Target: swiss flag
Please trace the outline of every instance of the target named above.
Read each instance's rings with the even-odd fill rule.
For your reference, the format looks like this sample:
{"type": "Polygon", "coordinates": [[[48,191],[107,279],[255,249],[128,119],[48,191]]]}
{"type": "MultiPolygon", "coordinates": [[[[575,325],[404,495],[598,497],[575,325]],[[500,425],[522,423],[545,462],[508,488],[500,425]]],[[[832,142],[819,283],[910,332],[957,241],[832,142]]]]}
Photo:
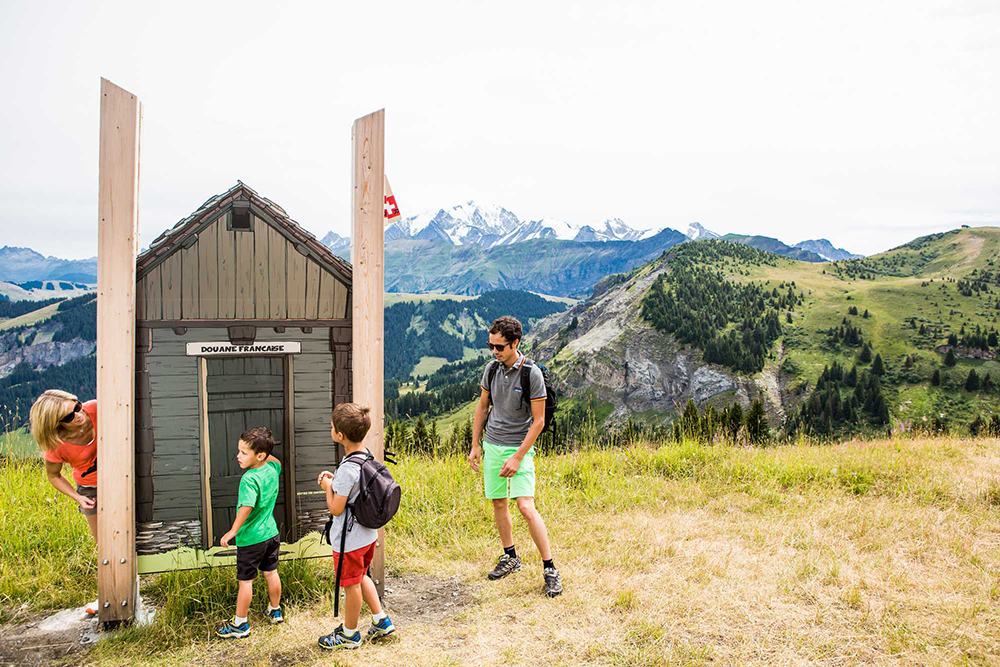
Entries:
{"type": "Polygon", "coordinates": [[[396,200],[393,194],[387,176],[384,179],[384,210],[385,226],[400,220],[401,216],[396,200]]]}

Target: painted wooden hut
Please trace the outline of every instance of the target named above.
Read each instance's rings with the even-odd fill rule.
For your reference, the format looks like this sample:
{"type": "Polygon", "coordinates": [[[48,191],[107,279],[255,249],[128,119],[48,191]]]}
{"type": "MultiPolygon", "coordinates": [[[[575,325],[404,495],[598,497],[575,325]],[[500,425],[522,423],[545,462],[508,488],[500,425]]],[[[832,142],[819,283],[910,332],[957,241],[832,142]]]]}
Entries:
{"type": "Polygon", "coordinates": [[[136,544],[142,572],[181,566],[143,565],[144,556],[171,552],[179,547],[209,550],[232,525],[241,473],[236,457],[238,437],[249,426],[268,426],[279,441],[274,453],[283,463],[283,477],[275,515],[283,542],[291,544],[324,523],[327,512],[315,482],[319,471],[336,463],[338,457],[330,438],[330,412],[337,403],[351,400],[351,322],[352,268],[296,223],[278,205],[241,183],[209,200],[154,241],[137,259],[136,338],[136,544]]]}

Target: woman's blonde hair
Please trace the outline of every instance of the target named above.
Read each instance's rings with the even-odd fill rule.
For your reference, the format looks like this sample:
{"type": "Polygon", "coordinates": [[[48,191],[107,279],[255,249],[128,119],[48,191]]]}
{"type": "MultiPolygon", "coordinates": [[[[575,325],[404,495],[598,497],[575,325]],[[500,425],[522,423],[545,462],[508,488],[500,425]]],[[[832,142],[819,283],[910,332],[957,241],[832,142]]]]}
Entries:
{"type": "Polygon", "coordinates": [[[31,431],[34,439],[42,451],[47,452],[53,451],[58,447],[60,440],[56,435],[61,419],[66,416],[65,405],[67,401],[77,402],[78,398],[73,394],[59,390],[51,389],[44,392],[35,402],[30,411],[31,431]]]}

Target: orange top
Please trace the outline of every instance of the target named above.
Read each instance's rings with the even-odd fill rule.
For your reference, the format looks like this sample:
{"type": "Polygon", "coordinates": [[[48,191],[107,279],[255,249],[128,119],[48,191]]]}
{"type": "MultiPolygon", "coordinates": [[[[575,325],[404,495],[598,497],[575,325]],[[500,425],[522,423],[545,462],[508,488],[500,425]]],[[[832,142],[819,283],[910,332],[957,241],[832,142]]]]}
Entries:
{"type": "Polygon", "coordinates": [[[94,428],[94,436],[90,443],[85,445],[75,445],[61,440],[59,445],[55,450],[44,453],[44,460],[55,463],[69,463],[73,469],[73,478],[77,485],[97,486],[97,472],[96,468],[97,454],[97,400],[92,400],[83,403],[83,410],[91,420],[94,428]],[[90,468],[94,468],[90,474],[84,475],[90,468]]]}

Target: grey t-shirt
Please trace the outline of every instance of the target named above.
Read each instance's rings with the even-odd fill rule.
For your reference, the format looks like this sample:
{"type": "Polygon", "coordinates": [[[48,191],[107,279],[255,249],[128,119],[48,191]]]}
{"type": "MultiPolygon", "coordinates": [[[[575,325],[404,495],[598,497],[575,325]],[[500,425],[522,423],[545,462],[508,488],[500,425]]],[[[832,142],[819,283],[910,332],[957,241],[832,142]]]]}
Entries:
{"type": "MultiPolygon", "coordinates": [[[[344,549],[345,553],[365,547],[376,541],[377,537],[377,530],[363,526],[355,520],[349,507],[345,507],[344,513],[339,516],[334,516],[329,533],[329,542],[335,552],[340,552],[340,542],[346,514],[348,530],[344,549]]],[[[361,455],[355,455],[341,461],[334,476],[332,488],[336,495],[348,497],[348,505],[353,504],[359,495],[360,465],[364,459],[361,455]]]]}
{"type": "Polygon", "coordinates": [[[521,401],[522,392],[529,391],[528,387],[521,388],[521,369],[525,358],[522,354],[509,370],[496,360],[491,361],[485,368],[480,385],[490,393],[493,405],[486,424],[484,440],[495,445],[520,447],[532,424],[531,402],[546,399],[546,393],[542,371],[536,364],[532,364],[530,372],[530,400],[521,401]],[[489,371],[492,364],[498,364],[492,383],[492,387],[488,386],[489,371]]]}

